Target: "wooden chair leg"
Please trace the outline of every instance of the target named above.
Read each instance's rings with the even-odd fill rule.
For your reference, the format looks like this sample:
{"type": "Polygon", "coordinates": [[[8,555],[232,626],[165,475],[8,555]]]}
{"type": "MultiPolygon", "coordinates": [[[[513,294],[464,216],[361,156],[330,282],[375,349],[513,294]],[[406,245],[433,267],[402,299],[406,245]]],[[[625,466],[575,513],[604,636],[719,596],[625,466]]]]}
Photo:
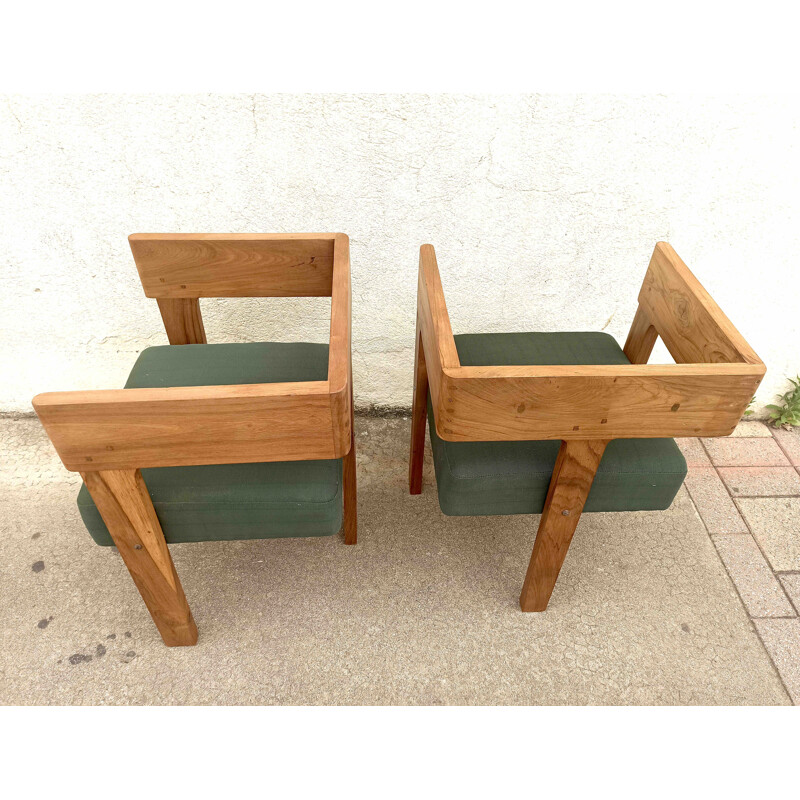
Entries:
{"type": "Polygon", "coordinates": [[[203,344],[207,341],[198,298],[156,298],[170,345],[197,344],[203,344]]]}
{"type": "Polygon", "coordinates": [[[193,645],[197,642],[198,632],[172,560],[150,497],[139,470],[106,470],[81,473],[84,481],[166,645],[171,646],[193,645]]]}
{"type": "Polygon", "coordinates": [[[351,440],[349,452],[345,455],[343,467],[344,513],[344,532],[345,544],[354,546],[357,542],[357,486],[356,463],[356,451],[354,431],[354,414],[352,392],[351,393],[351,440]]]}
{"type": "Polygon", "coordinates": [[[420,494],[422,490],[422,478],[425,442],[425,432],[427,416],[428,381],[424,352],[418,323],[417,328],[415,356],[414,384],[412,406],[412,423],[409,468],[409,488],[410,494],[420,494]]]}
{"type": "Polygon", "coordinates": [[[545,611],[606,446],[608,442],[604,440],[571,440],[563,441],[556,461],[532,554],[520,597],[520,607],[524,612],[545,611]]]}
{"type": "Polygon", "coordinates": [[[637,310],[624,347],[623,352],[630,361],[635,364],[646,364],[651,354],[658,336],[657,332],[644,308],[640,305],[637,310]]]}

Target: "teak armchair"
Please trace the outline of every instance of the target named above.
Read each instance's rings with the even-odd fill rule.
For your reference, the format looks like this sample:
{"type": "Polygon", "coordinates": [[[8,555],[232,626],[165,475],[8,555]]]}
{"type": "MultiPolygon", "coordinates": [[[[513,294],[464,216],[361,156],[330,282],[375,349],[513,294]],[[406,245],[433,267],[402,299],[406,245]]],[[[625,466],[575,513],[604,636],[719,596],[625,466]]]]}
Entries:
{"type": "Polygon", "coordinates": [[[33,406],[67,470],[80,472],[85,484],[78,502],[89,531],[100,544],[116,544],[166,645],[195,645],[198,633],[167,546],[168,542],[333,534],[343,525],[346,544],[356,544],[356,483],[350,340],[351,289],[348,236],[325,232],[321,234],[134,234],[128,238],[145,293],[157,301],[171,346],[148,348],[142,353],[124,389],[45,393],[34,398],[33,406]],[[203,297],[292,297],[331,296],[330,345],[261,343],[207,345],[199,304],[203,297]]]}
{"type": "Polygon", "coordinates": [[[685,461],[671,437],[724,437],[732,432],[765,373],[764,365],[668,243],[657,243],[638,297],[639,305],[623,350],[610,335],[599,333],[526,333],[453,336],[433,246],[423,244],[420,254],[409,486],[412,494],[421,493],[426,416],[432,415],[430,430],[440,505],[445,515],[542,513],[520,599],[522,611],[545,611],[582,511],[654,510],[668,508],[686,474],[685,461]],[[646,365],[659,335],[676,364],[646,365]]]}

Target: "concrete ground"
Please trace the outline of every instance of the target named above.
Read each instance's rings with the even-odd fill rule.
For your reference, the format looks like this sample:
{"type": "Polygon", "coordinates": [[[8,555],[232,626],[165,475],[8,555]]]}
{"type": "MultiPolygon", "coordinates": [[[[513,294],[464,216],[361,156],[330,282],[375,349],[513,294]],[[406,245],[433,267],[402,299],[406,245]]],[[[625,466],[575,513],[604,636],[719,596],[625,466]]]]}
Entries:
{"type": "MultiPolygon", "coordinates": [[[[171,550],[201,634],[195,648],[165,648],[116,550],[94,546],[74,506],[79,479],[63,469],[35,418],[0,419],[0,702],[7,704],[789,704],[789,696],[685,487],[667,512],[586,515],[581,521],[547,613],[522,614],[517,601],[538,521],[535,517],[447,518],[439,512],[430,462],[426,466],[424,494],[412,498],[406,490],[408,419],[357,418],[359,481],[359,545],[346,548],[341,538],[176,545],[171,550]]],[[[775,549],[788,564],[794,552],[775,549]]]]}

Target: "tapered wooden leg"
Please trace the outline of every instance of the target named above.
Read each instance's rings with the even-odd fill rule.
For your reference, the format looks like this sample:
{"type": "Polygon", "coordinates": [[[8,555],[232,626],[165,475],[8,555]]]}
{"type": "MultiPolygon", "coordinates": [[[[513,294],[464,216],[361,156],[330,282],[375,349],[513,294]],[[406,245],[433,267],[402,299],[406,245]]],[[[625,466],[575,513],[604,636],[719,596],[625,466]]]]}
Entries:
{"type": "Polygon", "coordinates": [[[356,452],[354,430],[354,418],[353,399],[351,390],[351,439],[349,452],[345,455],[343,467],[344,517],[344,534],[345,544],[352,545],[357,544],[357,487],[356,464],[356,452]]]}
{"type": "Polygon", "coordinates": [[[139,470],[106,470],[81,473],[84,481],[166,645],[171,646],[193,645],[197,642],[198,632],[179,580],[150,497],[139,470]]]}
{"type": "Polygon", "coordinates": [[[194,344],[206,344],[206,336],[198,298],[158,298],[157,301],[168,338],[171,345],[194,344]]]}
{"type": "Polygon", "coordinates": [[[422,490],[422,478],[425,442],[425,433],[427,414],[428,380],[420,329],[418,323],[416,338],[414,381],[412,408],[412,423],[409,468],[409,488],[410,494],[420,494],[422,490]]]}
{"type": "Polygon", "coordinates": [[[632,364],[642,364],[647,363],[657,339],[658,334],[645,309],[640,305],[637,310],[623,350],[624,353],[632,364]]]}
{"type": "Polygon", "coordinates": [[[604,451],[608,442],[604,440],[572,440],[562,442],[554,469],[528,569],[520,598],[521,609],[526,612],[544,611],[547,606],[604,451]]]}

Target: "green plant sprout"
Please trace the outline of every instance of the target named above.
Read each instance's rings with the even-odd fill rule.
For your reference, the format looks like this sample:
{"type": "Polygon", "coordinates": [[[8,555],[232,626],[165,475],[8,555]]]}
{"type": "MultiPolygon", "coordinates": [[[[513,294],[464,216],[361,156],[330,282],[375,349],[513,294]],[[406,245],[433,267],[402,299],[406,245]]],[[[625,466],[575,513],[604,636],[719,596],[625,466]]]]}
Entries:
{"type": "Polygon", "coordinates": [[[743,416],[749,416],[755,413],[752,407],[756,399],[755,394],[748,403],[743,416]]]}
{"type": "Polygon", "coordinates": [[[783,401],[782,405],[769,404],[765,407],[770,410],[770,416],[774,427],[778,428],[796,426],[800,426],[800,374],[794,379],[789,378],[790,382],[794,387],[779,397],[783,401]]]}

